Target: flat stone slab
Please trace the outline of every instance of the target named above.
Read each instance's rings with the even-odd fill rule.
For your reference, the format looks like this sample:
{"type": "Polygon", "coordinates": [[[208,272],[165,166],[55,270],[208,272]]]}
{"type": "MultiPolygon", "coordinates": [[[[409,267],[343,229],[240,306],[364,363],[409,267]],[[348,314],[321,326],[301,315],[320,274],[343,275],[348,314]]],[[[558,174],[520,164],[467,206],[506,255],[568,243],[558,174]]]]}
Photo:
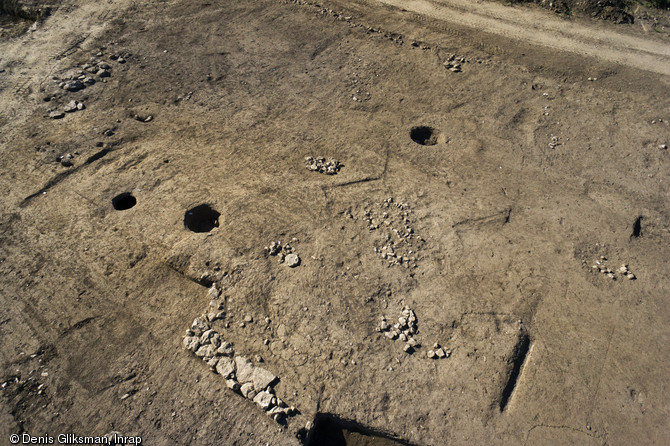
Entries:
{"type": "Polygon", "coordinates": [[[246,358],[241,356],[235,356],[235,362],[237,373],[237,379],[239,383],[243,384],[249,382],[253,382],[253,378],[254,368],[253,364],[246,358]]]}
{"type": "Polygon", "coordinates": [[[268,392],[262,391],[257,394],[254,398],[253,401],[258,405],[265,411],[269,410],[272,406],[273,395],[268,392]]]}
{"type": "Polygon", "coordinates": [[[216,370],[223,378],[227,379],[234,373],[236,369],[234,361],[230,358],[226,357],[220,357],[216,366],[216,370]]]}
{"type": "Polygon", "coordinates": [[[255,389],[260,390],[266,389],[267,387],[277,379],[277,376],[265,369],[260,367],[255,367],[253,371],[252,378],[253,384],[255,389]]]}

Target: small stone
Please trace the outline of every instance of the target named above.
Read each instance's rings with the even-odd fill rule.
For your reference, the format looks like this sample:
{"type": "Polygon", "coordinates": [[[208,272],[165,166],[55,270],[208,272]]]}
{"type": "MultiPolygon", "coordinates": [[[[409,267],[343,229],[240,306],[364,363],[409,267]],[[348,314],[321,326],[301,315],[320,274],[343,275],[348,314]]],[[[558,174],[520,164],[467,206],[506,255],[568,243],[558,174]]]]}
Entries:
{"type": "Polygon", "coordinates": [[[630,280],[635,280],[636,278],[636,277],[632,272],[628,272],[626,275],[626,277],[630,280]]]}
{"type": "Polygon", "coordinates": [[[210,344],[206,344],[208,345],[203,345],[198,348],[195,353],[196,356],[209,359],[215,355],[216,349],[210,344]]]}
{"type": "Polygon", "coordinates": [[[221,341],[221,343],[217,350],[217,354],[224,356],[232,357],[234,354],[234,350],[232,344],[229,343],[225,341],[221,341]]]}
{"type": "Polygon", "coordinates": [[[194,333],[194,335],[199,336],[207,330],[209,329],[209,325],[201,318],[196,318],[193,322],[191,328],[191,329],[194,333]]]}
{"type": "Polygon", "coordinates": [[[203,333],[200,338],[200,343],[203,344],[209,344],[211,339],[216,333],[216,331],[209,329],[204,332],[203,333]]]}
{"type": "Polygon", "coordinates": [[[215,347],[218,349],[222,341],[222,339],[219,333],[215,333],[211,336],[210,341],[210,343],[215,347]]]}
{"type": "Polygon", "coordinates": [[[240,391],[241,393],[245,398],[252,399],[256,396],[257,392],[255,391],[254,386],[252,383],[246,383],[240,386],[240,391]]]}
{"type": "Polygon", "coordinates": [[[220,357],[216,366],[216,370],[224,379],[228,379],[235,371],[235,363],[231,358],[227,357],[220,357]]]}
{"type": "Polygon", "coordinates": [[[272,406],[272,401],[273,395],[266,391],[262,391],[257,394],[253,399],[254,402],[261,407],[265,411],[269,410],[272,406]]]}
{"type": "Polygon", "coordinates": [[[626,274],[628,271],[628,269],[626,265],[622,265],[618,270],[618,272],[622,274],[626,274]]]}
{"type": "Polygon", "coordinates": [[[296,267],[300,264],[300,259],[298,255],[293,253],[291,254],[286,255],[285,260],[286,264],[291,268],[296,267]]]}
{"type": "Polygon", "coordinates": [[[78,105],[77,101],[73,100],[72,99],[64,108],[64,112],[69,113],[74,112],[78,110],[77,103],[78,105]]]}
{"type": "Polygon", "coordinates": [[[403,347],[403,350],[408,353],[410,353],[414,351],[413,347],[411,345],[407,344],[406,343],[403,347]]]}
{"type": "Polygon", "coordinates": [[[659,149],[663,150],[667,150],[668,148],[669,147],[665,144],[661,144],[660,146],[659,144],[659,149]]]}
{"type": "Polygon", "coordinates": [[[389,329],[389,325],[386,320],[383,320],[380,325],[380,329],[383,331],[385,331],[389,329]]]}
{"type": "Polygon", "coordinates": [[[436,353],[432,350],[429,350],[427,353],[427,357],[431,359],[435,359],[437,357],[436,353]]]}
{"type": "Polygon", "coordinates": [[[269,416],[271,416],[276,422],[281,423],[288,414],[289,410],[288,408],[284,408],[276,406],[272,408],[267,412],[269,416]]]}
{"type": "Polygon", "coordinates": [[[254,367],[250,361],[244,357],[240,356],[235,357],[235,362],[237,373],[237,378],[240,383],[245,383],[253,381],[254,367]]]}
{"type": "Polygon", "coordinates": [[[218,357],[214,357],[207,361],[208,366],[213,370],[215,370],[220,358],[218,357]]]}
{"type": "Polygon", "coordinates": [[[183,340],[183,344],[184,348],[190,351],[195,353],[198,349],[200,346],[199,338],[196,336],[186,336],[183,340]]]}
{"type": "Polygon", "coordinates": [[[208,290],[208,295],[210,298],[211,299],[216,299],[220,296],[220,292],[217,288],[216,285],[212,285],[208,290]]]}
{"type": "Polygon", "coordinates": [[[227,387],[234,391],[238,391],[240,388],[239,383],[233,379],[227,379],[226,382],[227,387]]]}
{"type": "Polygon", "coordinates": [[[393,331],[388,331],[383,334],[389,339],[394,340],[395,340],[397,336],[397,334],[393,331]]]}
{"type": "Polygon", "coordinates": [[[407,343],[412,347],[419,347],[420,345],[418,341],[412,337],[408,337],[408,339],[407,343]]]}
{"type": "Polygon", "coordinates": [[[262,389],[266,388],[272,384],[277,378],[276,376],[267,370],[260,367],[254,367],[252,374],[252,378],[253,384],[256,389],[262,389]]]}
{"type": "Polygon", "coordinates": [[[60,119],[64,117],[66,115],[62,112],[58,111],[53,111],[48,114],[49,118],[54,119],[60,119]]]}
{"type": "Polygon", "coordinates": [[[74,91],[78,91],[86,87],[84,85],[81,81],[77,80],[73,80],[68,82],[67,82],[63,85],[63,89],[74,92],[74,91]]]}
{"type": "Polygon", "coordinates": [[[442,348],[438,348],[435,352],[438,358],[442,358],[446,357],[446,353],[442,348]]]}
{"type": "Polygon", "coordinates": [[[244,322],[249,323],[253,322],[254,319],[253,318],[251,315],[246,315],[244,318],[244,322]]]}
{"type": "Polygon", "coordinates": [[[104,69],[100,69],[95,73],[101,78],[106,78],[111,76],[110,72],[104,69]]]}

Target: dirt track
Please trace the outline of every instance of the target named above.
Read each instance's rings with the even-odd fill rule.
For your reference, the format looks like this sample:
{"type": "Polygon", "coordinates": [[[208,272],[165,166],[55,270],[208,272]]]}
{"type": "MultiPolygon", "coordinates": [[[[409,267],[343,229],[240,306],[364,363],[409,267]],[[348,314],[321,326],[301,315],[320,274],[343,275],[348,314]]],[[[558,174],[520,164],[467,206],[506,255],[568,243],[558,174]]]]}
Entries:
{"type": "Polygon", "coordinates": [[[417,0],[408,1],[400,0],[377,0],[383,4],[389,5],[422,15],[465,26],[489,33],[497,34],[512,39],[543,46],[556,50],[565,51],[667,75],[670,74],[670,48],[667,37],[658,38],[652,33],[644,37],[632,35],[628,33],[590,26],[559,18],[546,11],[519,6],[514,7],[488,2],[474,2],[466,0],[439,0],[435,1],[417,0]]]}
{"type": "MultiPolygon", "coordinates": [[[[447,7],[421,1],[402,4],[429,8],[424,15],[373,2],[329,1],[319,6],[301,1],[183,2],[83,2],[67,0],[33,31],[0,43],[0,311],[0,444],[13,433],[101,435],[113,431],[142,436],[147,444],[298,445],[313,421],[320,427],[311,439],[328,435],[348,445],[367,443],[359,429],[415,445],[469,444],[667,444],[670,439],[667,368],[670,355],[669,154],[667,50],[639,27],[561,21],[570,31],[560,31],[550,14],[486,4],[474,9],[449,2],[450,20],[440,19],[447,7]],[[221,377],[181,346],[184,332],[209,306],[208,287],[218,285],[225,317],[211,324],[237,351],[278,376],[277,395],[300,411],[284,425],[274,422],[256,404],[229,390],[221,377]],[[395,323],[407,305],[416,313],[420,345],[411,355],[379,329],[382,316],[395,323]],[[110,65],[82,90],[66,91],[58,85],[74,71],[93,62],[110,65]],[[560,49],[497,33],[526,24],[553,30],[531,38],[573,43],[560,49]],[[292,243],[302,262],[292,269],[263,249],[278,240],[292,243]],[[334,157],[344,165],[335,176],[307,170],[308,156],[334,157]],[[192,232],[188,211],[206,203],[221,215],[193,226],[210,232],[192,232]],[[651,62],[616,63],[616,57],[643,46],[651,62]],[[587,42],[588,32],[618,41],[616,50],[587,42]],[[493,13],[501,16],[483,33],[464,19],[489,20],[493,13]],[[435,342],[452,352],[448,358],[429,359],[435,342]],[[86,108],[49,119],[73,100],[86,108]],[[115,208],[121,194],[131,194],[137,201],[115,208]],[[432,127],[434,134],[412,134],[416,126],[432,127]],[[598,271],[598,262],[613,270],[612,278],[598,271]],[[616,272],[625,263],[636,279],[616,272]]],[[[378,437],[367,444],[388,444],[389,438],[378,437]]]]}

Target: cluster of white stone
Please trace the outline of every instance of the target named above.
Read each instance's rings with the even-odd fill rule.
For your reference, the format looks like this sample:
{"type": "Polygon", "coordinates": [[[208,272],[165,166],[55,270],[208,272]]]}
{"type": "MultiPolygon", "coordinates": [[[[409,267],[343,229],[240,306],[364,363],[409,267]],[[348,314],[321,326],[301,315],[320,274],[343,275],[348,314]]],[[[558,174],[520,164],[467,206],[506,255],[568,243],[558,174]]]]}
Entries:
{"type": "Polygon", "coordinates": [[[599,260],[596,260],[594,264],[592,265],[592,269],[596,270],[610,278],[616,281],[618,273],[622,278],[624,277],[630,280],[635,280],[636,278],[635,274],[629,269],[627,264],[623,264],[615,271],[607,266],[607,257],[601,256],[599,260]]]}
{"type": "Polygon", "coordinates": [[[227,386],[232,390],[253,401],[277,422],[283,422],[288,416],[292,416],[297,412],[294,407],[290,407],[275,395],[274,385],[278,380],[277,376],[264,368],[254,364],[245,357],[236,355],[232,344],[224,340],[221,334],[212,329],[205,318],[197,317],[183,339],[184,348],[190,351],[207,363],[211,369],[225,379],[227,386]]]}

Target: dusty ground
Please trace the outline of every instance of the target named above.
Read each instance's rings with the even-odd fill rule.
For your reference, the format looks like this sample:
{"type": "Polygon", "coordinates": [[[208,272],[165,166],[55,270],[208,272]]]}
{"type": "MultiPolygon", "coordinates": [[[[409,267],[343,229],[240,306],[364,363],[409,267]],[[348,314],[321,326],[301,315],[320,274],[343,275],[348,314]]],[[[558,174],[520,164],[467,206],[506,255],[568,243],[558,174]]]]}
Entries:
{"type": "Polygon", "coordinates": [[[556,17],[546,10],[514,8],[513,21],[501,4],[463,10],[458,2],[409,1],[401,11],[394,1],[146,1],[81,2],[69,0],[27,33],[0,40],[0,300],[1,371],[0,445],[13,433],[99,435],[113,431],[142,436],[145,444],[296,445],[314,420],[319,429],[308,432],[311,444],[381,444],[569,444],[592,445],[663,444],[669,443],[670,272],[669,171],[668,36],[643,24],[617,25],[556,17]],[[183,333],[208,306],[211,281],[222,288],[226,317],[213,325],[247,358],[263,357],[264,367],[281,377],[275,392],[301,412],[282,426],[233,391],[200,360],[182,348],[183,333]],[[421,346],[411,355],[378,331],[382,315],[394,323],[405,304],[416,312],[421,346]],[[110,65],[111,76],[74,93],[58,88],[59,81],[93,57],[110,65]],[[206,203],[221,214],[216,228],[197,234],[183,226],[186,211],[206,203]],[[376,252],[407,226],[415,232],[409,247],[397,242],[410,265],[391,265],[376,252]],[[276,240],[292,243],[302,263],[291,269],[263,250],[276,240]],[[345,165],[336,176],[306,170],[306,156],[334,157],[345,165]],[[419,145],[409,136],[412,126],[434,127],[435,145],[419,145]],[[626,263],[636,280],[614,273],[614,280],[592,268],[598,260],[615,270],[626,263]],[[114,210],[112,199],[131,192],[137,203],[128,210],[114,210]],[[48,115],[75,100],[86,108],[53,120],[48,115]],[[450,358],[428,359],[435,342],[452,351],[450,358]],[[534,22],[536,39],[516,37],[515,32],[534,22]],[[443,67],[451,55],[463,59],[461,73],[443,67]],[[479,26],[478,17],[498,23],[501,29],[479,26]],[[465,20],[446,12],[460,9],[465,20]],[[71,153],[71,167],[60,161],[71,153]]]}

